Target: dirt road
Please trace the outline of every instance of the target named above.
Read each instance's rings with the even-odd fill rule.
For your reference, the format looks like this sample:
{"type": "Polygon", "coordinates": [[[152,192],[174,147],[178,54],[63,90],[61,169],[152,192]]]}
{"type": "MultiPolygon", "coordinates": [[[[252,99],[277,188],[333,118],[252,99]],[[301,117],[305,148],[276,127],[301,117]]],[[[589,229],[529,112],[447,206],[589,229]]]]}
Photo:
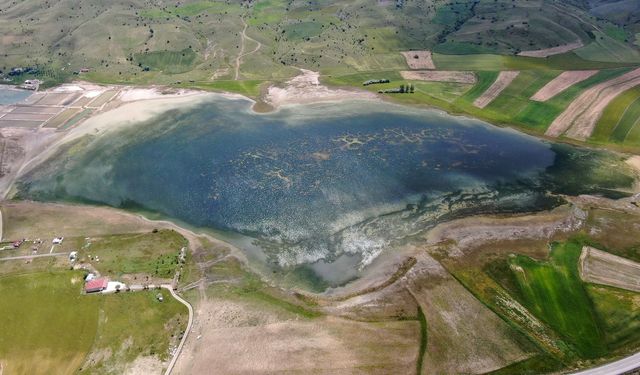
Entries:
{"type": "Polygon", "coordinates": [[[168,290],[175,299],[187,307],[189,315],[188,322],[186,329],[180,342],[174,353],[172,358],[164,374],[169,375],[171,374],[189,334],[192,328],[193,322],[193,316],[194,314],[192,306],[185,300],[176,293],[171,285],[166,284],[161,287],[168,290]]]}
{"type": "Polygon", "coordinates": [[[242,22],[244,26],[241,35],[241,43],[240,50],[235,62],[235,72],[234,79],[237,80],[239,79],[240,66],[242,62],[242,58],[258,51],[262,46],[260,42],[246,35],[246,31],[248,27],[248,25],[244,19],[245,18],[241,18],[242,22]],[[246,43],[245,40],[249,40],[256,43],[256,47],[251,51],[244,53],[246,43]]]}

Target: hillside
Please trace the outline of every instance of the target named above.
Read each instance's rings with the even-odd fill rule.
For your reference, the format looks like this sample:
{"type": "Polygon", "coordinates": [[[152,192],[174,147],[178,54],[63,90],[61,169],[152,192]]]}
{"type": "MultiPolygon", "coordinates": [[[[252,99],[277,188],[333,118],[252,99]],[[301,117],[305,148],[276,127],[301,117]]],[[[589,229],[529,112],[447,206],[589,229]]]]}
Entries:
{"type": "MultiPolygon", "coordinates": [[[[627,92],[625,101],[618,96],[637,85],[634,80],[612,87],[615,78],[640,65],[639,18],[640,7],[635,1],[567,0],[423,0],[369,1],[325,0],[193,1],[175,2],[163,1],[121,0],[105,3],[90,0],[49,2],[33,0],[13,2],[0,0],[0,47],[4,53],[0,58],[0,70],[5,83],[19,83],[28,78],[39,78],[48,86],[75,79],[110,84],[154,84],[236,92],[258,99],[270,84],[281,85],[299,73],[299,67],[319,72],[323,84],[361,88],[364,80],[391,79],[390,84],[366,86],[372,92],[397,90],[400,84],[412,85],[414,96],[384,95],[390,100],[408,104],[439,107],[454,113],[468,114],[497,124],[514,126],[531,133],[561,136],[634,150],[640,149],[635,130],[636,117],[622,119],[616,108],[638,105],[627,92]],[[593,121],[569,130],[578,119],[571,116],[548,129],[568,106],[594,85],[611,86],[607,96],[596,103],[593,121]],[[576,70],[595,76],[571,83],[550,82],[564,72],[576,70]],[[548,83],[560,87],[549,100],[538,101],[531,98],[548,83]],[[433,60],[426,65],[415,65],[411,54],[402,51],[426,51],[433,60]],[[406,74],[404,70],[434,69],[448,72],[436,79],[422,73],[406,74]],[[454,79],[455,70],[475,74],[474,84],[454,79]],[[516,71],[513,82],[494,81],[500,72],[516,71]],[[35,69],[21,75],[11,70],[18,67],[35,69]],[[492,98],[481,96],[494,83],[492,98]]],[[[581,108],[585,103],[578,102],[574,107],[581,108]]]]}
{"type": "MultiPolygon", "coordinates": [[[[605,43],[612,39],[620,44],[619,48],[632,48],[637,24],[617,23],[620,17],[607,11],[613,5],[594,2],[593,7],[568,5],[563,1],[441,1],[379,1],[374,5],[369,1],[322,0],[318,1],[278,0],[250,1],[161,1],[121,0],[105,3],[88,0],[48,2],[30,0],[21,2],[0,1],[0,44],[3,54],[0,66],[5,73],[12,67],[37,65],[46,79],[54,82],[68,79],[83,66],[93,69],[88,78],[99,81],[171,83],[180,80],[208,81],[230,79],[281,79],[296,74],[292,66],[320,70],[326,73],[342,73],[403,68],[403,61],[395,52],[411,49],[429,49],[446,54],[493,53],[513,54],[525,50],[537,50],[577,42],[584,44],[605,43]],[[597,20],[588,10],[611,20],[597,20]],[[238,63],[243,66],[236,76],[238,63]]],[[[640,55],[635,51],[615,58],[624,61],[640,61],[640,55]]],[[[612,57],[595,54],[594,60],[610,61],[612,57]]],[[[581,56],[588,59],[592,53],[588,48],[581,56]]]]}

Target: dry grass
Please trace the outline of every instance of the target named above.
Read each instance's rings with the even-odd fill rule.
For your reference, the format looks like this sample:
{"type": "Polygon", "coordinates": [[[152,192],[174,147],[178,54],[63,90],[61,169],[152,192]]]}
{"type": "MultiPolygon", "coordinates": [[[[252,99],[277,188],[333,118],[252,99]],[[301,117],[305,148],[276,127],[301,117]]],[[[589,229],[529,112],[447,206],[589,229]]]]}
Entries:
{"type": "Polygon", "coordinates": [[[313,373],[318,374],[389,373],[409,373],[414,371],[419,347],[419,322],[413,321],[371,323],[359,322],[333,317],[302,320],[289,314],[282,314],[258,304],[220,299],[203,302],[197,309],[197,323],[176,368],[179,374],[210,374],[212,369],[224,374],[253,373],[313,373]]]}
{"type": "Polygon", "coordinates": [[[457,71],[401,71],[400,73],[403,78],[409,80],[415,80],[437,82],[446,82],[468,84],[476,84],[477,78],[473,72],[457,71]]]}
{"type": "Polygon", "coordinates": [[[587,79],[596,74],[599,70],[586,70],[582,71],[565,71],[548,83],[532,96],[531,100],[544,102],[552,98],[563,91],[572,86],[587,79]]]}
{"type": "Polygon", "coordinates": [[[3,221],[3,238],[47,238],[61,235],[66,237],[79,236],[94,236],[118,233],[126,233],[148,231],[152,228],[152,224],[143,221],[135,216],[108,208],[29,202],[7,202],[2,205],[3,221]]]}
{"type": "Polygon", "coordinates": [[[404,57],[410,69],[436,69],[435,65],[432,59],[432,55],[431,51],[406,51],[401,53],[404,57]]]}
{"type": "Polygon", "coordinates": [[[580,275],[583,280],[594,283],[606,285],[637,292],[640,292],[640,263],[635,262],[594,248],[589,246],[583,246],[580,258],[580,275]]]}
{"type": "Polygon", "coordinates": [[[495,82],[479,97],[475,100],[473,104],[477,107],[484,108],[491,103],[494,99],[498,97],[502,91],[508,87],[511,83],[518,75],[520,71],[501,71],[498,76],[495,82]]]}
{"type": "Polygon", "coordinates": [[[567,44],[555,47],[538,50],[523,51],[517,54],[521,56],[543,58],[554,55],[565,53],[582,47],[584,45],[580,40],[576,42],[567,44]]]}
{"type": "Polygon", "coordinates": [[[522,360],[530,356],[514,338],[517,334],[510,326],[480,302],[456,280],[435,260],[427,255],[419,257],[418,265],[411,271],[410,289],[424,311],[427,323],[427,350],[423,368],[423,374],[485,373],[501,368],[516,361],[522,360]]]}
{"type": "Polygon", "coordinates": [[[637,85],[640,85],[640,67],[623,75],[594,86],[586,90],[565,109],[551,124],[545,133],[548,136],[557,137],[565,133],[571,138],[583,140],[589,137],[607,105],[617,96],[623,92],[637,85]]]}

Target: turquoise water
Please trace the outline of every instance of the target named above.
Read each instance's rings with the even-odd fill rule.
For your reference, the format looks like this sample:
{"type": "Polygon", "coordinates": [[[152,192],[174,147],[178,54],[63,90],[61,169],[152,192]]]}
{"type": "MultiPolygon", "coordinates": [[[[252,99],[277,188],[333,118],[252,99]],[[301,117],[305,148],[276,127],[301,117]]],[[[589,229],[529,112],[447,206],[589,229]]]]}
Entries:
{"type": "Polygon", "coordinates": [[[5,87],[0,86],[0,105],[6,105],[18,103],[24,100],[28,97],[33,93],[32,91],[16,89],[5,87]]]}
{"type": "Polygon", "coordinates": [[[291,108],[267,115],[252,114],[247,101],[218,98],[188,111],[171,111],[151,121],[98,138],[86,138],[60,153],[21,181],[20,196],[34,199],[78,201],[156,212],[198,227],[206,227],[241,235],[238,245],[259,256],[270,268],[294,272],[323,285],[336,285],[354,277],[381,252],[390,250],[443,220],[479,213],[532,211],[552,207],[560,202],[548,192],[569,194],[588,193],[615,194],[615,188],[629,186],[632,179],[610,167],[620,161],[611,155],[546,143],[514,131],[493,127],[478,121],[454,117],[431,111],[420,111],[379,103],[322,104],[291,108]]]}

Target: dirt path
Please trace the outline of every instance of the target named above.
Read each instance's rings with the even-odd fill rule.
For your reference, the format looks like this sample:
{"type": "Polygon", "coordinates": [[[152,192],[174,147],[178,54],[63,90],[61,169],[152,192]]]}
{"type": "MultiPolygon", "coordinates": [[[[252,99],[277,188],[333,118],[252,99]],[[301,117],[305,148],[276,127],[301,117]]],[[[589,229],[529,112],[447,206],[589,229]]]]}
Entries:
{"type": "Polygon", "coordinates": [[[262,46],[260,42],[246,35],[246,31],[248,27],[248,25],[244,19],[245,18],[241,18],[244,27],[241,33],[241,43],[240,50],[235,62],[235,72],[234,79],[239,80],[240,66],[242,62],[242,58],[258,51],[262,46]],[[249,40],[256,43],[256,47],[251,51],[244,53],[246,44],[245,40],[249,40]]]}
{"type": "Polygon", "coordinates": [[[640,85],[640,67],[623,75],[601,83],[594,86],[586,90],[567,107],[551,124],[545,133],[545,135],[553,137],[558,137],[566,132],[568,137],[580,140],[584,140],[590,136],[607,105],[621,93],[637,85],[640,85]]]}
{"type": "Polygon", "coordinates": [[[585,70],[583,71],[565,71],[549,82],[532,96],[531,100],[543,102],[549,100],[570,87],[589,78],[598,73],[598,70],[585,70]]]}
{"type": "Polygon", "coordinates": [[[69,253],[65,252],[61,253],[53,253],[39,254],[33,255],[17,256],[0,258],[0,261],[21,260],[26,260],[38,258],[53,257],[64,256],[68,256],[69,253]]]}
{"type": "Polygon", "coordinates": [[[495,82],[479,97],[473,103],[476,107],[480,108],[484,108],[500,95],[501,92],[508,87],[515,78],[519,75],[519,71],[501,71],[498,76],[495,82]]]}
{"type": "Polygon", "coordinates": [[[520,56],[532,57],[541,58],[545,58],[549,56],[565,53],[582,47],[584,46],[582,41],[578,40],[578,41],[564,45],[559,46],[555,47],[538,50],[523,51],[517,54],[520,56]]]}
{"type": "Polygon", "coordinates": [[[185,300],[176,293],[171,285],[162,285],[162,288],[167,289],[176,300],[186,306],[188,310],[188,323],[186,329],[182,338],[178,346],[175,351],[173,356],[164,374],[169,375],[171,374],[180,355],[183,347],[192,328],[193,322],[193,318],[194,314],[193,309],[190,303],[185,300]]]}

